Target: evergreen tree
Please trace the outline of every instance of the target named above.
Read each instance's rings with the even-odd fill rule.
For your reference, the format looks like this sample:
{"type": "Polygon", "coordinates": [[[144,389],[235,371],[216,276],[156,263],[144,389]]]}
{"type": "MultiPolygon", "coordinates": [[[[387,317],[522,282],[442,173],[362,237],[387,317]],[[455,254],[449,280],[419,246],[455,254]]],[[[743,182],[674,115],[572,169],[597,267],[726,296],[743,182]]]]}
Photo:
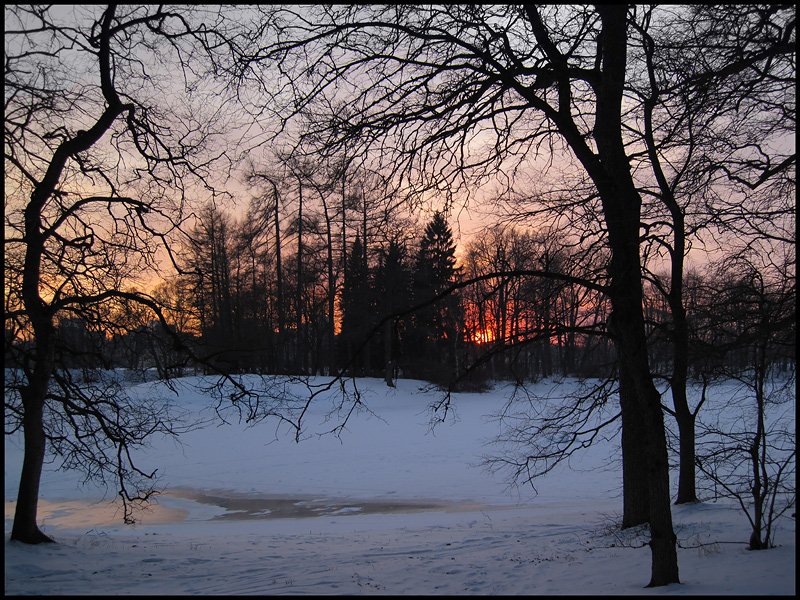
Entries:
{"type": "MultiPolygon", "coordinates": [[[[409,267],[406,263],[406,247],[396,240],[391,240],[382,252],[380,263],[376,270],[374,280],[374,290],[377,314],[382,318],[399,310],[409,308],[412,304],[409,267]]],[[[403,326],[402,322],[398,320],[391,320],[386,322],[383,328],[379,333],[380,338],[378,347],[383,349],[384,378],[387,384],[392,386],[402,355],[400,344],[402,338],[403,326]]]]}
{"type": "MultiPolygon", "coordinates": [[[[363,344],[373,321],[371,313],[371,297],[369,281],[369,271],[364,258],[366,250],[357,234],[350,254],[347,258],[344,282],[342,294],[342,324],[341,337],[345,361],[349,361],[363,344]]],[[[368,353],[362,351],[353,363],[351,371],[354,375],[363,373],[369,369],[368,353]]]]}
{"type": "MultiPolygon", "coordinates": [[[[414,318],[414,342],[420,350],[416,355],[421,359],[419,376],[436,381],[447,380],[454,374],[459,337],[462,327],[462,320],[460,297],[458,293],[454,293],[418,311],[414,318]]],[[[452,232],[443,213],[437,211],[426,227],[420,245],[417,257],[413,288],[414,300],[416,304],[430,301],[457,281],[460,275],[460,268],[456,268],[455,249],[452,232]]]]}

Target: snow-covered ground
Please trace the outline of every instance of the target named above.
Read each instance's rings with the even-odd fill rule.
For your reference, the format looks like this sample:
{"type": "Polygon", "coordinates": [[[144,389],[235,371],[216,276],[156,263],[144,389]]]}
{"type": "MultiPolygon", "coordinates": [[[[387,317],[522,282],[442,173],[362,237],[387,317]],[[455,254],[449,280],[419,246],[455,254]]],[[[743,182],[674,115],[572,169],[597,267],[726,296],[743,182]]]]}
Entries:
{"type": "MultiPolygon", "coordinates": [[[[314,435],[332,428],[337,421],[324,421],[331,404],[318,400],[309,415],[307,438],[298,443],[273,420],[249,428],[232,419],[229,425],[212,420],[211,400],[190,386],[196,379],[181,380],[178,404],[209,421],[205,426],[180,436],[181,444],[158,438],[139,460],[143,470],[157,468],[165,492],[135,525],[123,525],[118,506],[101,499],[114,493],[81,483],[80,474],[46,469],[41,482],[39,513],[41,529],[60,543],[34,546],[8,542],[22,457],[20,435],[5,436],[5,594],[582,594],[795,594],[795,520],[781,519],[775,550],[748,552],[749,526],[744,514],[732,504],[710,502],[672,507],[678,541],[681,584],[644,590],[650,576],[650,553],[642,531],[618,530],[622,503],[618,440],[601,441],[530,487],[510,488],[502,476],[480,467],[483,457],[501,450],[490,443],[500,430],[497,422],[487,417],[502,408],[509,390],[501,386],[487,394],[454,394],[455,415],[430,431],[428,405],[438,396],[415,381],[400,380],[395,390],[378,380],[358,380],[370,411],[353,415],[341,437],[314,435]]],[[[538,384],[566,391],[573,382],[538,384]]]]}

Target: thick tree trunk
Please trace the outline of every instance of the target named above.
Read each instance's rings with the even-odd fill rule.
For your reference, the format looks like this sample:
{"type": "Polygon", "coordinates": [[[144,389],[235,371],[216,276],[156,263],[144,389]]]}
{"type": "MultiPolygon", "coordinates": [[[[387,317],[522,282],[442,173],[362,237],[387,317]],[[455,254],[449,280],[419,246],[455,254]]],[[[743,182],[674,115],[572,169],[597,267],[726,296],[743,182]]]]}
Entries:
{"type": "Polygon", "coordinates": [[[629,203],[604,202],[609,226],[609,241],[612,248],[612,259],[609,269],[612,281],[611,292],[613,329],[620,362],[630,382],[631,414],[642,426],[641,430],[628,428],[628,433],[636,436],[635,445],[643,448],[646,461],[652,558],[651,580],[648,587],[679,583],[676,542],[671,515],[667,448],[660,394],[654,385],[649,367],[642,304],[641,272],[638,250],[638,206],[630,196],[629,203]]]}
{"type": "MultiPolygon", "coordinates": [[[[39,295],[39,287],[44,240],[40,232],[41,216],[39,211],[52,190],[43,183],[36,189],[25,211],[26,235],[28,239],[23,273],[22,296],[25,308],[33,330],[33,341],[35,345],[35,363],[28,382],[21,391],[23,414],[24,456],[11,539],[31,544],[53,541],[39,530],[36,522],[39,488],[46,447],[46,439],[43,420],[43,409],[55,363],[55,331],[52,317],[39,295]]],[[[58,176],[53,176],[47,184],[54,186],[58,176]]]]}
{"type": "Polygon", "coordinates": [[[668,458],[661,397],[652,380],[648,360],[641,297],[641,284],[638,252],[626,252],[625,247],[611,241],[613,256],[610,268],[613,283],[611,297],[614,310],[611,320],[623,376],[621,397],[625,397],[626,412],[641,429],[630,428],[631,420],[622,425],[634,439],[626,441],[639,452],[639,457],[623,453],[623,461],[638,460],[643,453],[645,459],[650,532],[651,536],[652,565],[650,587],[679,583],[676,540],[672,525],[670,500],[668,458]]]}
{"type": "Polygon", "coordinates": [[[22,390],[24,449],[24,456],[13,525],[10,539],[30,544],[54,541],[40,531],[36,522],[38,505],[39,488],[46,447],[46,439],[43,421],[43,408],[53,367],[52,324],[46,322],[42,319],[37,340],[37,362],[29,382],[22,390]]]}
{"type": "Polygon", "coordinates": [[[592,156],[575,140],[571,145],[577,148],[600,194],[611,253],[608,271],[610,278],[609,296],[613,313],[610,319],[620,362],[631,382],[632,414],[644,425],[641,431],[628,429],[628,433],[639,436],[635,443],[643,447],[647,463],[649,496],[649,520],[651,536],[652,565],[650,587],[679,583],[676,540],[672,526],[667,449],[660,395],[653,382],[648,359],[643,309],[639,235],[642,201],[634,183],[622,138],[621,112],[623,91],[627,67],[627,7],[603,5],[597,8],[603,23],[601,44],[602,74],[597,84],[597,110],[594,136],[598,153],[592,156]]]}
{"type": "Polygon", "coordinates": [[[628,433],[637,436],[634,445],[643,449],[646,462],[652,558],[651,580],[648,587],[679,583],[676,540],[672,525],[670,500],[668,458],[661,397],[653,382],[648,360],[642,301],[641,272],[638,249],[638,195],[619,195],[609,202],[604,198],[612,256],[609,271],[612,281],[610,295],[612,304],[611,329],[615,336],[621,368],[632,390],[626,388],[623,395],[632,399],[630,414],[643,426],[641,430],[628,428],[628,433]]]}
{"type": "Polygon", "coordinates": [[[635,387],[623,365],[620,365],[620,400],[622,415],[622,459],[623,482],[623,509],[622,528],[624,529],[648,523],[650,518],[649,487],[647,463],[641,432],[646,428],[636,407],[635,387]]]}
{"type": "Polygon", "coordinates": [[[650,524],[652,559],[651,580],[647,587],[655,587],[679,582],[677,557],[676,536],[673,529],[670,505],[668,459],[662,407],[661,408],[660,395],[653,385],[649,376],[642,378],[644,402],[641,407],[645,410],[646,429],[646,448],[649,466],[650,508],[650,524]]]}
{"type": "Polygon", "coordinates": [[[674,399],[676,394],[684,396],[682,400],[675,400],[675,413],[679,434],[679,457],[680,461],[679,468],[678,491],[675,503],[677,504],[697,502],[696,487],[695,456],[695,417],[688,409],[687,405],[685,383],[683,387],[673,387],[672,391],[674,399]]]}
{"type": "Polygon", "coordinates": [[[25,411],[23,420],[25,451],[12,531],[10,539],[30,544],[36,544],[44,542],[53,542],[53,540],[40,531],[36,522],[38,503],[39,487],[45,452],[45,437],[42,416],[42,403],[34,399],[23,401],[25,411]]]}
{"type": "Polygon", "coordinates": [[[695,462],[695,418],[689,407],[687,395],[688,365],[688,326],[683,305],[682,285],[676,288],[675,278],[680,277],[680,273],[673,274],[673,285],[675,296],[671,303],[674,325],[674,339],[673,374],[670,384],[672,392],[674,410],[679,432],[679,477],[676,504],[697,502],[695,462]]]}

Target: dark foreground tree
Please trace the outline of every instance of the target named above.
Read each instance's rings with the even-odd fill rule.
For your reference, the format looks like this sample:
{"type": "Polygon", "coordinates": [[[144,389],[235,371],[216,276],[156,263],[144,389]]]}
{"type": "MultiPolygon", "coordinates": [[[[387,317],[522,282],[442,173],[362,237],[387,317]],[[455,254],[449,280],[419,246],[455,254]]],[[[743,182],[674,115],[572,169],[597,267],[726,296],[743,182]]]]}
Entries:
{"type": "Polygon", "coordinates": [[[130,398],[117,382],[104,376],[93,382],[79,379],[66,361],[77,352],[103,366],[101,346],[110,337],[123,333],[131,305],[143,309],[167,336],[173,333],[154,298],[136,290],[152,285],[159,261],[170,261],[169,239],[185,219],[191,186],[209,184],[210,163],[225,156],[225,141],[214,136],[227,114],[202,109],[207,92],[202,75],[228,50],[231,40],[220,10],[130,6],[119,7],[5,6],[5,257],[6,284],[5,329],[14,333],[7,345],[17,367],[5,390],[7,432],[23,429],[25,451],[11,539],[32,543],[51,541],[36,525],[40,475],[47,450],[61,455],[65,467],[83,468],[89,477],[115,483],[127,511],[131,502],[148,498],[154,473],[141,470],[134,463],[132,450],[152,433],[174,433],[169,405],[162,399],[130,398]],[[96,346],[76,348],[74,336],[64,335],[71,323],[90,332],[96,346]]]}
{"type": "MultiPolygon", "coordinates": [[[[777,6],[713,7],[536,7],[530,6],[328,7],[308,11],[278,10],[275,21],[279,42],[248,58],[250,66],[274,60],[294,66],[277,90],[291,99],[289,113],[306,117],[306,138],[330,154],[344,148],[383,169],[411,196],[440,192],[451,202],[478,190],[488,181],[510,188],[534,170],[538,189],[554,185],[536,167],[535,160],[560,155],[552,164],[572,182],[588,179],[600,204],[597,214],[610,255],[606,271],[613,314],[608,325],[618,351],[625,471],[633,457],[645,457],[645,472],[628,479],[644,501],[625,505],[625,522],[650,522],[654,563],[651,586],[679,580],[669,508],[664,499],[669,495],[663,417],[648,358],[642,304],[642,254],[671,262],[671,281],[663,290],[673,317],[674,368],[671,377],[675,409],[685,441],[680,501],[693,500],[692,429],[685,397],[687,327],[682,287],[684,257],[691,245],[688,233],[703,240],[711,218],[738,231],[765,232],[756,211],[740,212],[713,195],[724,178],[753,190],[774,178],[779,186],[793,185],[794,150],[774,149],[775,136],[793,131],[794,16],[791,8],[777,6]],[[348,110],[320,116],[319,106],[340,106],[346,101],[348,110]]],[[[272,72],[263,81],[275,90],[272,72]]]]}
{"type": "MultiPolygon", "coordinates": [[[[248,65],[297,64],[298,55],[306,60],[284,82],[292,87],[292,111],[309,115],[314,101],[324,94],[346,94],[354,112],[345,119],[317,119],[318,128],[307,127],[307,140],[325,140],[329,148],[344,144],[372,157],[412,194],[441,190],[452,200],[465,191],[478,189],[488,176],[526,170],[540,148],[553,152],[567,149],[590,179],[599,197],[611,255],[607,270],[613,315],[610,325],[632,402],[623,408],[623,429],[631,418],[642,427],[628,431],[636,436],[636,450],[646,457],[648,509],[653,562],[651,587],[678,582],[676,543],[671,521],[667,452],[660,395],[654,385],[648,361],[642,305],[642,267],[640,263],[640,230],[642,199],[631,169],[631,153],[626,146],[629,112],[622,113],[627,81],[634,66],[628,61],[633,25],[641,15],[635,8],[617,7],[450,6],[440,7],[393,6],[389,7],[328,7],[307,11],[278,10],[277,16],[279,42],[262,50],[248,65]]],[[[263,76],[265,92],[274,92],[274,72],[263,76]]]]}

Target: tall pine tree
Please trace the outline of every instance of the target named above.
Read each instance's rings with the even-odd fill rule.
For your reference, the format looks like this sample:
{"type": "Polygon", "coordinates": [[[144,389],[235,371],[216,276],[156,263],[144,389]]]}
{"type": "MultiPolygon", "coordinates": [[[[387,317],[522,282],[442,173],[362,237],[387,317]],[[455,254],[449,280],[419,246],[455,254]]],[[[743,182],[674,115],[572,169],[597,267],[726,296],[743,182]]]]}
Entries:
{"type": "MultiPolygon", "coordinates": [[[[378,315],[382,318],[399,310],[410,308],[412,304],[409,266],[406,263],[406,250],[404,245],[393,238],[381,253],[381,260],[376,270],[374,279],[375,307],[378,315]]],[[[387,320],[379,334],[379,348],[383,349],[384,378],[387,384],[393,387],[399,364],[403,357],[400,343],[402,339],[403,325],[402,321],[387,320]]]]}
{"type": "MultiPolygon", "coordinates": [[[[420,350],[416,355],[422,360],[418,363],[419,375],[426,379],[440,383],[449,381],[455,374],[457,352],[462,320],[460,297],[458,293],[453,293],[416,312],[414,319],[414,341],[420,350]]],[[[455,247],[452,232],[443,213],[437,210],[425,229],[417,256],[413,287],[414,301],[418,304],[431,300],[459,280],[460,268],[456,268],[455,247]]]]}
{"type": "MultiPolygon", "coordinates": [[[[343,353],[346,363],[350,360],[366,340],[366,336],[370,330],[373,319],[371,312],[371,294],[368,269],[364,258],[366,250],[362,244],[359,235],[357,235],[350,254],[347,258],[342,298],[342,323],[341,336],[343,353]]],[[[367,358],[369,354],[363,349],[351,364],[351,375],[363,375],[370,369],[367,358]]]]}

